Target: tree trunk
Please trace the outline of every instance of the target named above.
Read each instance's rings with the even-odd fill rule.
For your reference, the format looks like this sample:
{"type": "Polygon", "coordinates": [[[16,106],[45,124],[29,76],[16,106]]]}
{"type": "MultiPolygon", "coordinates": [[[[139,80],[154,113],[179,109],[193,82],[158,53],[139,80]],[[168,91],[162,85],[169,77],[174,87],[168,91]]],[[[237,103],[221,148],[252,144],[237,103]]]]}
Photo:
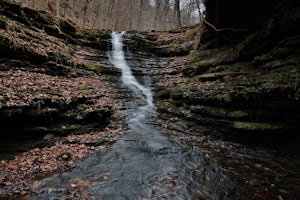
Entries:
{"type": "Polygon", "coordinates": [[[58,0],[56,0],[56,15],[58,19],[60,16],[60,1],[58,0]]]}
{"type": "Polygon", "coordinates": [[[177,20],[176,21],[177,27],[181,27],[182,26],[181,23],[181,18],[180,13],[181,15],[180,10],[180,0],[175,0],[175,6],[174,7],[177,20]]]}
{"type": "Polygon", "coordinates": [[[199,17],[199,23],[202,23],[203,21],[203,16],[201,12],[201,2],[202,4],[201,0],[197,0],[196,4],[197,4],[198,13],[199,17]]]}

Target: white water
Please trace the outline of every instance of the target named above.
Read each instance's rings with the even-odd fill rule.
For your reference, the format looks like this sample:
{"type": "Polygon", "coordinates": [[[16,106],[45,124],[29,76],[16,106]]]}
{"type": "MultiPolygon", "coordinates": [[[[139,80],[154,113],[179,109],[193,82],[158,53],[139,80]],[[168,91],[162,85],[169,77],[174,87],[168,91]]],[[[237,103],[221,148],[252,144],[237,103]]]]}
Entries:
{"type": "Polygon", "coordinates": [[[133,75],[131,70],[127,63],[126,62],[123,49],[123,36],[125,32],[118,33],[114,32],[112,34],[112,57],[111,61],[114,66],[122,71],[122,76],[121,78],[123,83],[131,90],[137,94],[140,98],[144,98],[147,103],[148,107],[152,107],[154,106],[152,93],[150,89],[145,87],[139,83],[133,75]],[[141,94],[143,95],[138,95],[141,94]]]}

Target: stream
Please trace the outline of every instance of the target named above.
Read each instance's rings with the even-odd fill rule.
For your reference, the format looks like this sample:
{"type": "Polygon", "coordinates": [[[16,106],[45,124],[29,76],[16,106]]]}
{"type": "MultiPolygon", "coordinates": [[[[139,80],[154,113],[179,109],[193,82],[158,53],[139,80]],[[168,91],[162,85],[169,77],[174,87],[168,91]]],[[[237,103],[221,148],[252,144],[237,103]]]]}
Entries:
{"type": "Polygon", "coordinates": [[[217,164],[209,159],[196,147],[189,147],[180,143],[175,139],[170,139],[162,134],[152,125],[158,118],[155,106],[153,102],[153,95],[151,89],[151,77],[145,73],[143,81],[138,81],[132,72],[126,60],[124,52],[123,38],[125,33],[112,33],[112,50],[108,53],[111,63],[122,72],[121,80],[123,85],[132,93],[133,98],[127,103],[127,108],[119,112],[126,117],[129,130],[114,144],[105,152],[92,155],[82,161],[72,170],[53,175],[38,182],[36,188],[36,193],[31,199],[76,199],[76,192],[72,191],[71,185],[77,180],[81,180],[89,185],[87,187],[88,194],[91,199],[246,199],[247,197],[243,194],[241,189],[233,182],[217,164]]]}

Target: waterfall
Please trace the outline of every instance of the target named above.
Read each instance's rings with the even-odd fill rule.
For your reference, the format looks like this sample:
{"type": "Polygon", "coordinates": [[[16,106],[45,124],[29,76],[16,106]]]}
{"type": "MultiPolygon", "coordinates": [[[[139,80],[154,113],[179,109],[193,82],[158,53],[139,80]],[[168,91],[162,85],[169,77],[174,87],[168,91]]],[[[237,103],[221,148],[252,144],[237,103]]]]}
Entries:
{"type": "Polygon", "coordinates": [[[130,90],[137,94],[139,98],[143,99],[147,103],[147,107],[152,107],[154,106],[152,93],[150,89],[145,87],[139,83],[133,75],[131,70],[127,63],[126,62],[123,49],[123,36],[125,32],[118,33],[113,31],[112,36],[112,54],[111,61],[114,66],[115,67],[121,70],[122,74],[121,80],[130,90]]]}
{"type": "Polygon", "coordinates": [[[88,182],[88,190],[83,190],[85,196],[89,194],[97,199],[200,199],[235,199],[244,199],[242,198],[236,198],[239,194],[232,196],[234,185],[223,174],[219,167],[208,162],[205,158],[204,154],[197,148],[192,148],[186,147],[176,140],[173,140],[160,133],[151,122],[156,122],[157,118],[152,93],[147,83],[144,86],[137,81],[126,61],[123,49],[123,41],[124,33],[112,33],[112,51],[108,52],[111,63],[122,72],[121,80],[126,87],[137,95],[129,100],[131,106],[119,112],[125,113],[127,125],[129,130],[105,151],[91,155],[79,163],[74,169],[60,173],[39,181],[36,187],[36,193],[30,198],[34,200],[45,199],[66,199],[67,196],[74,197],[77,193],[81,194],[81,186],[69,189],[75,181],[82,180],[88,182]]]}

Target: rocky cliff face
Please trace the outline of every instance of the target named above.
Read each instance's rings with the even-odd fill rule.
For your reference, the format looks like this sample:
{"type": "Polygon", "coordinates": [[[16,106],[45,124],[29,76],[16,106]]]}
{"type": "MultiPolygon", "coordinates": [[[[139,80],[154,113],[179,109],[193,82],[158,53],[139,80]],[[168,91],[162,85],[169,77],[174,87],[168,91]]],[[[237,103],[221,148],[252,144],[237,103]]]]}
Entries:
{"type": "MultiPolygon", "coordinates": [[[[101,130],[112,120],[116,110],[116,104],[112,85],[119,79],[110,75],[118,73],[106,61],[106,52],[109,47],[110,32],[78,30],[71,21],[58,20],[43,12],[39,12],[0,0],[0,104],[1,148],[14,150],[14,145],[19,152],[31,146],[36,147],[39,143],[28,144],[24,141],[19,143],[19,139],[34,140],[38,138],[42,139],[46,134],[63,135],[101,130]]],[[[45,140],[41,140],[44,145],[45,140]]],[[[8,151],[3,153],[7,155],[8,151]]]]}
{"type": "Polygon", "coordinates": [[[125,126],[121,118],[116,112],[121,105],[118,98],[126,98],[127,94],[123,92],[118,82],[120,74],[108,62],[107,51],[110,47],[111,32],[107,31],[96,31],[80,30],[70,21],[56,19],[44,12],[39,12],[0,0],[0,139],[0,198],[7,199],[20,198],[13,195],[23,195],[33,188],[33,181],[44,175],[66,170],[74,167],[76,161],[94,152],[102,151],[116,140],[117,136],[122,134],[125,130],[125,126]]]}
{"type": "MultiPolygon", "coordinates": [[[[162,118],[161,128],[166,135],[177,138],[182,142],[199,148],[217,161],[220,166],[228,171],[248,192],[250,199],[299,199],[299,174],[296,169],[299,168],[299,115],[298,111],[300,107],[299,97],[300,91],[300,56],[299,45],[300,37],[298,28],[300,24],[299,4],[295,1],[282,1],[276,4],[269,3],[280,9],[262,11],[263,15],[254,17],[255,24],[242,24],[250,20],[247,15],[242,14],[240,20],[238,15],[231,21],[226,17],[222,20],[218,13],[213,13],[220,20],[220,24],[206,24],[201,27],[192,27],[179,29],[166,32],[151,32],[144,35],[150,51],[160,56],[164,64],[153,70],[156,85],[155,90],[155,101],[162,118]],[[256,171],[258,165],[262,169],[273,169],[268,171],[256,171]],[[268,186],[271,181],[281,190],[268,186]],[[259,153],[258,149],[264,149],[259,153]],[[265,20],[260,21],[260,17],[265,20]]],[[[229,7],[221,7],[222,11],[230,15],[236,13],[229,7]]],[[[250,13],[246,9],[248,2],[226,1],[246,4],[240,12],[250,13]]],[[[265,2],[254,1],[265,8],[265,2]]],[[[223,1],[208,1],[222,4],[223,1]]]]}
{"type": "MultiPolygon", "coordinates": [[[[202,31],[202,36],[197,49],[193,48],[192,39],[197,44],[196,36],[198,32],[196,28],[183,29],[167,33],[153,33],[147,36],[153,45],[152,51],[161,56],[177,56],[167,58],[165,67],[161,69],[157,76],[158,83],[157,88],[157,101],[159,109],[167,113],[171,113],[200,125],[208,125],[213,130],[217,130],[229,137],[236,134],[249,140],[254,137],[258,142],[265,136],[272,138],[281,137],[291,138],[298,137],[297,133],[300,128],[298,124],[299,118],[297,111],[300,107],[299,98],[300,91],[299,86],[300,71],[299,66],[299,45],[300,38],[298,29],[300,21],[299,3],[295,1],[280,1],[267,8],[269,1],[261,3],[254,2],[253,15],[237,17],[239,13],[243,12],[247,6],[243,6],[236,12],[237,6],[228,6],[218,13],[212,11],[217,8],[221,8],[221,1],[208,1],[208,11],[209,19],[219,20],[220,30],[217,30],[207,23],[202,31]],[[234,28],[249,28],[250,31],[238,33],[234,28]],[[237,14],[235,19],[228,17],[222,18],[222,16],[237,14]],[[250,19],[261,23],[247,23],[250,19]],[[233,29],[222,29],[223,26],[233,27],[233,29]],[[244,21],[243,27],[238,25],[244,21]],[[261,12],[255,13],[255,8],[261,12]],[[163,34],[170,35],[164,38],[163,34]]],[[[229,5],[233,4],[240,5],[236,1],[228,1],[229,5]]]]}

